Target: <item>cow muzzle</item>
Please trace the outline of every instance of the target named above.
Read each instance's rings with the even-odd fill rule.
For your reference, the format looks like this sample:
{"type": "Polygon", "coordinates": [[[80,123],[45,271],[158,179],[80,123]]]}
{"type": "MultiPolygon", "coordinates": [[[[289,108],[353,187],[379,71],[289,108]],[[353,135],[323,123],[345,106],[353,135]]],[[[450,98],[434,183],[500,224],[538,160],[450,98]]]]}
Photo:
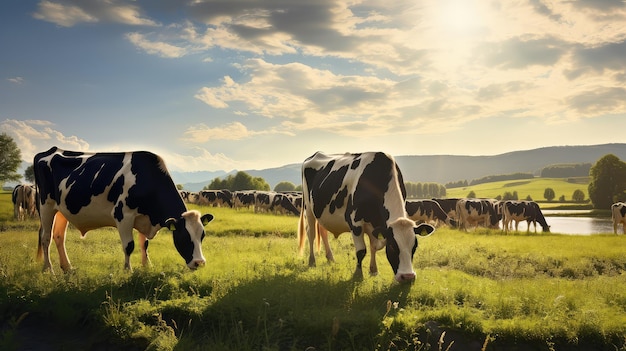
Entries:
{"type": "Polygon", "coordinates": [[[414,272],[410,272],[412,273],[397,274],[395,278],[399,283],[407,283],[415,281],[416,275],[414,272]]]}
{"type": "Polygon", "coordinates": [[[190,269],[194,270],[196,269],[204,266],[206,262],[202,259],[195,259],[197,260],[193,260],[187,264],[190,269]]]}

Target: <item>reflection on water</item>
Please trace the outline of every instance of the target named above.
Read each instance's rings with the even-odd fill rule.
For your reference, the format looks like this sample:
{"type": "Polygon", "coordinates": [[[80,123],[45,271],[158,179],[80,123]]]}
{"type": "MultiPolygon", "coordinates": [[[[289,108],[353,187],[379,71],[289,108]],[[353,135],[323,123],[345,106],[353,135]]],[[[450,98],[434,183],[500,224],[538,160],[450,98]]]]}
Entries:
{"type": "MultiPolygon", "coordinates": [[[[576,235],[585,235],[613,233],[613,229],[612,220],[609,218],[574,217],[546,216],[546,220],[552,233],[576,235]]],[[[519,227],[520,231],[526,231],[527,227],[525,222],[520,222],[519,227]]],[[[542,232],[541,227],[539,224],[536,232],[542,232]]],[[[621,225],[618,229],[618,233],[622,233],[622,228],[621,225]]],[[[534,226],[531,223],[530,230],[534,231],[534,226]]],[[[542,212],[546,214],[550,212],[545,210],[542,212]]]]}

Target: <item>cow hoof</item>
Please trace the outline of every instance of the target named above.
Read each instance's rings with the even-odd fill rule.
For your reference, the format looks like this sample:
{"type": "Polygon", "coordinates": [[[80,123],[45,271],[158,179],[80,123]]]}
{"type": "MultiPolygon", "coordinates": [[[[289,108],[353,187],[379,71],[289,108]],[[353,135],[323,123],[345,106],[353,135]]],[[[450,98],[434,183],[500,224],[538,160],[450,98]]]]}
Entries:
{"type": "Polygon", "coordinates": [[[370,272],[370,276],[372,276],[373,277],[378,275],[378,271],[372,272],[371,270],[370,272]]]}

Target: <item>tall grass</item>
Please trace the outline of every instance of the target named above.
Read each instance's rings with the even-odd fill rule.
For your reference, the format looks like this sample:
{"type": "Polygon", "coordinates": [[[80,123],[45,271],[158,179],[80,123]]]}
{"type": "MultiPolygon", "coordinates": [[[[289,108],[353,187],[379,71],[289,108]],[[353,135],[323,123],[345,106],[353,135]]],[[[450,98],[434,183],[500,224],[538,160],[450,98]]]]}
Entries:
{"type": "Polygon", "coordinates": [[[223,209],[201,207],[200,211],[213,213],[217,218],[207,226],[208,235],[203,244],[207,266],[190,272],[174,248],[170,233],[164,230],[150,243],[151,267],[142,268],[138,253],[132,255],[133,272],[123,271],[123,253],[116,229],[106,228],[89,232],[84,239],[71,227],[67,236],[67,250],[75,270],[66,274],[61,273],[55,248],[50,249],[56,275],[41,272],[42,263],[35,260],[37,222],[7,222],[0,236],[0,350],[49,348],[58,349],[116,348],[134,350],[302,350],[310,346],[320,350],[426,350],[465,349],[477,344],[479,349],[574,349],[592,345],[606,349],[623,349],[626,336],[626,255],[622,254],[626,237],[613,235],[573,236],[522,234],[503,236],[498,231],[480,230],[468,233],[442,227],[432,236],[421,240],[414,262],[418,277],[412,285],[397,285],[384,255],[379,253],[380,275],[358,282],[351,279],[356,261],[350,235],[345,234],[331,241],[337,262],[328,264],[321,255],[316,268],[307,267],[308,258],[297,254],[295,235],[297,218],[223,209]]]}

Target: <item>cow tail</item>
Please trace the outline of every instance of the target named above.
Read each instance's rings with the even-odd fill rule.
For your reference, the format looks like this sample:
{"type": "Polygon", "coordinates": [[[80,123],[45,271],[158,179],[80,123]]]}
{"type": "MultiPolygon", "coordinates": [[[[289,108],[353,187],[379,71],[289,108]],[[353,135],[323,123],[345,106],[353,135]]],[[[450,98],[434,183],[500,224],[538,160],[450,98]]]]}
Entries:
{"type": "Polygon", "coordinates": [[[304,210],[303,208],[300,214],[299,223],[297,232],[299,244],[298,249],[300,256],[303,252],[305,239],[305,231],[304,210]]]}

